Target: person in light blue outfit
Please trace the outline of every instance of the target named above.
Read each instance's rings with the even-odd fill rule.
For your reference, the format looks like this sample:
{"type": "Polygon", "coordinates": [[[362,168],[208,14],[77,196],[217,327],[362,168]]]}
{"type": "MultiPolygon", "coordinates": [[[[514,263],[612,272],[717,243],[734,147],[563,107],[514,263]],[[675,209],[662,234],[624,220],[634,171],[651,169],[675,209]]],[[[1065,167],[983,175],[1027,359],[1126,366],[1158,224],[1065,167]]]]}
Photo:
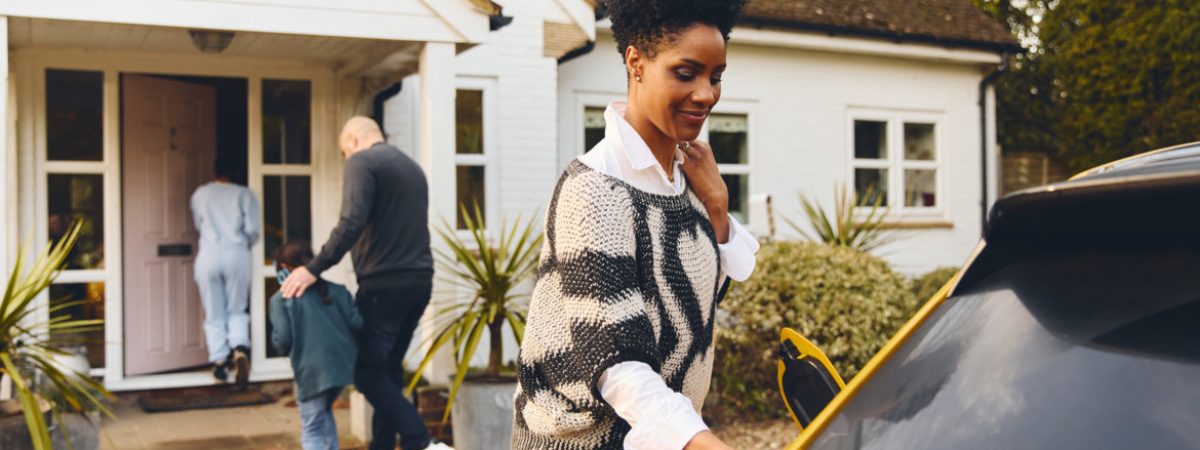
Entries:
{"type": "Polygon", "coordinates": [[[244,387],[247,383],[250,369],[249,354],[249,320],[248,307],[253,270],[251,248],[260,238],[260,217],[258,203],[250,189],[232,182],[239,171],[235,162],[219,159],[215,162],[215,180],[200,187],[192,194],[190,205],[196,228],[200,233],[199,248],[195,263],[194,278],[198,286],[205,313],[204,328],[209,358],[213,366],[213,374],[218,382],[226,382],[229,369],[234,370],[237,384],[244,387]]]}
{"type": "MultiPolygon", "coordinates": [[[[353,383],[354,367],[358,351],[355,336],[363,327],[363,320],[349,291],[343,286],[318,279],[314,289],[306,290],[299,298],[284,298],[281,292],[275,293],[269,301],[269,318],[272,326],[271,343],[278,351],[288,354],[293,370],[302,428],[302,445],[305,450],[335,450],[339,447],[336,425],[332,411],[332,405],[346,385],[353,383]]],[[[292,271],[309,263],[313,258],[312,248],[304,241],[292,241],[280,248],[276,256],[276,269],[281,284],[292,271]]]]}

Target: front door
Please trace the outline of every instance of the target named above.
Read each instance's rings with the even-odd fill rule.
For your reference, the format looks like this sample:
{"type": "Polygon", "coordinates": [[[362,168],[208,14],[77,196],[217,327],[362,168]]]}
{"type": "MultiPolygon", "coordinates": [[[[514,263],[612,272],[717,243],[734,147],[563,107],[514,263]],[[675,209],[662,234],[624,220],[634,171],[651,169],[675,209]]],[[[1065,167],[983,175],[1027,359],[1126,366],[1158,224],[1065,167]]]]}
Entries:
{"type": "Polygon", "coordinates": [[[122,200],[124,254],[124,359],[126,375],[148,374],[202,365],[208,361],[204,342],[202,304],[192,276],[198,237],[189,209],[189,198],[196,188],[211,179],[216,149],[215,89],[208,86],[148,76],[124,75],[122,79],[123,93],[122,157],[123,177],[122,200]]]}

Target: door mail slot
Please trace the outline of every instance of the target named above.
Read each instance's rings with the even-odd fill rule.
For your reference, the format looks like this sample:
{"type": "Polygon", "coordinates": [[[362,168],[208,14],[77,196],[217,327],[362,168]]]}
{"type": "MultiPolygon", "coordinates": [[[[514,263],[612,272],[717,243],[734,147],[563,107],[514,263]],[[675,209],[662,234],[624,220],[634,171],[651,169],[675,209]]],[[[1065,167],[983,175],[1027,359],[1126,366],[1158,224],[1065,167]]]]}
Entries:
{"type": "Polygon", "coordinates": [[[158,246],[158,257],[172,257],[191,256],[193,253],[193,248],[191,244],[163,244],[158,246]]]}

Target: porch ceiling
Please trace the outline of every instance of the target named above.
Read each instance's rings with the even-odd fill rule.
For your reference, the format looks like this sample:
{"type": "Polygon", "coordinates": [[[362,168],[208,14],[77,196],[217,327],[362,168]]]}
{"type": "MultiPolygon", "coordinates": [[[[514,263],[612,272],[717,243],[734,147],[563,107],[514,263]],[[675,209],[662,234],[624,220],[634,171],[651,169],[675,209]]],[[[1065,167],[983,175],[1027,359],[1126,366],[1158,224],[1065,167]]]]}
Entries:
{"type": "MultiPolygon", "coordinates": [[[[422,43],[407,41],[395,41],[319,36],[243,32],[236,33],[231,43],[220,55],[248,58],[298,61],[330,66],[343,75],[372,75],[381,70],[408,72],[414,71],[422,43]]],[[[187,29],[181,28],[45,19],[11,17],[9,29],[9,43],[14,49],[39,48],[71,49],[203,55],[193,44],[187,29]]]]}

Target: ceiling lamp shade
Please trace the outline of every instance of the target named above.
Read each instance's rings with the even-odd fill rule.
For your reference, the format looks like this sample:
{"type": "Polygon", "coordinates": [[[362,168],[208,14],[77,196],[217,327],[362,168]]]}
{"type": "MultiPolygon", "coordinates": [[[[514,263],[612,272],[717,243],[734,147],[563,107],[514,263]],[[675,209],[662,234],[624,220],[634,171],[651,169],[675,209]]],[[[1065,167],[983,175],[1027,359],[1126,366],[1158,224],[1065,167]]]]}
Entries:
{"type": "Polygon", "coordinates": [[[234,38],[234,32],[226,31],[198,30],[194,29],[188,31],[193,43],[198,50],[207,53],[219,53],[226,49],[234,38]]]}

